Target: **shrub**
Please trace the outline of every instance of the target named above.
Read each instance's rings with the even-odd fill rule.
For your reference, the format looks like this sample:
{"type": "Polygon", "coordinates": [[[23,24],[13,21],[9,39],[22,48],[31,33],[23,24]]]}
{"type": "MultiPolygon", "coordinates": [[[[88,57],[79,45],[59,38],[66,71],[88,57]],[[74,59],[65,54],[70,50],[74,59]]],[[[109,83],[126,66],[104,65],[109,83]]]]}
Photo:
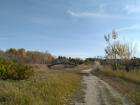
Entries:
{"type": "Polygon", "coordinates": [[[4,80],[9,79],[16,80],[20,80],[27,79],[31,76],[33,75],[33,71],[31,67],[27,66],[26,65],[11,61],[1,60],[0,61],[0,78],[4,80]]]}
{"type": "Polygon", "coordinates": [[[100,62],[96,61],[94,63],[94,68],[97,72],[98,71],[102,70],[102,66],[101,66],[100,62]]]}
{"type": "Polygon", "coordinates": [[[94,74],[96,74],[96,72],[98,72],[102,70],[103,69],[100,63],[101,62],[95,61],[94,64],[94,66],[91,72],[94,74]]]}

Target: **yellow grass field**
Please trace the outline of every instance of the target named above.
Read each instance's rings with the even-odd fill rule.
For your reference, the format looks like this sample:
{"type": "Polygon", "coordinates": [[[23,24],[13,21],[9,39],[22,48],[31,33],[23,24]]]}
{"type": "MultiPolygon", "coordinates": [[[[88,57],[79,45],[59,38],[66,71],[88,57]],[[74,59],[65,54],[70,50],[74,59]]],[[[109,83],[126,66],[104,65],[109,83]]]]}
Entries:
{"type": "Polygon", "coordinates": [[[129,97],[129,99],[130,99],[135,103],[137,104],[135,105],[140,105],[140,73],[139,71],[131,72],[133,71],[129,72],[124,71],[120,70],[114,71],[108,69],[104,69],[104,70],[99,71],[99,73],[97,73],[98,76],[107,82],[113,87],[119,91],[125,96],[129,97]]]}
{"type": "Polygon", "coordinates": [[[114,76],[115,77],[119,77],[126,80],[137,83],[140,83],[140,72],[137,71],[133,72],[126,72],[124,69],[123,71],[121,70],[114,71],[110,70],[104,70],[103,72],[107,75],[114,76]]]}
{"type": "Polygon", "coordinates": [[[44,72],[46,71],[41,71],[39,72],[38,72],[31,78],[27,80],[17,81],[5,80],[7,81],[0,80],[0,105],[66,105],[69,99],[80,86],[80,83],[81,77],[79,73],[74,71],[50,71],[44,72]]]}

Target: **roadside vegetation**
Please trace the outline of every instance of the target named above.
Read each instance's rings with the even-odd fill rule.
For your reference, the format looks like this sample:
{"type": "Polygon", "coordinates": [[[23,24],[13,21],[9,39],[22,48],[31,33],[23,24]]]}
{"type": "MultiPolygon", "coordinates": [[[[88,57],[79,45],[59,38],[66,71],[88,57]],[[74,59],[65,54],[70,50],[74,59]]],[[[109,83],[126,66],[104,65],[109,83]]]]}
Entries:
{"type": "Polygon", "coordinates": [[[80,77],[79,73],[78,73],[74,71],[64,72],[66,71],[51,71],[49,72],[40,72],[36,73],[33,77],[27,80],[17,81],[13,81],[9,80],[5,81],[6,80],[0,80],[0,101],[0,105],[66,105],[70,98],[79,87],[80,85],[80,81],[81,77],[80,77]]]}
{"type": "Polygon", "coordinates": [[[57,63],[63,65],[74,64],[76,65],[84,63],[82,62],[84,61],[78,58],[69,58],[60,56],[56,58],[49,53],[48,52],[28,51],[24,50],[26,49],[19,49],[11,48],[4,51],[0,51],[0,105],[67,105],[72,97],[78,89],[80,89],[81,82],[81,77],[79,71],[82,68],[76,67],[66,67],[65,69],[65,66],[59,69],[56,68],[55,70],[51,69],[51,71],[48,67],[49,64],[53,64],[57,63]]]}
{"type": "Polygon", "coordinates": [[[124,70],[119,70],[113,71],[111,67],[112,66],[103,66],[96,63],[93,69],[92,73],[108,83],[109,84],[114,88],[120,92],[124,97],[127,97],[137,105],[140,105],[140,71],[134,71],[136,72],[132,71],[128,72],[124,70]]]}
{"type": "Polygon", "coordinates": [[[105,69],[97,72],[96,71],[96,75],[110,84],[111,86],[119,91],[121,92],[119,93],[123,93],[121,94],[127,97],[135,103],[137,104],[135,105],[140,105],[140,72],[134,72],[118,71],[114,71],[105,69]]]}
{"type": "Polygon", "coordinates": [[[34,74],[34,73],[31,67],[23,64],[11,61],[3,60],[5,59],[0,59],[0,79],[7,80],[7,79],[18,80],[22,80],[27,79],[34,74]]]}
{"type": "Polygon", "coordinates": [[[109,70],[103,70],[105,71],[101,71],[107,76],[109,76],[118,77],[127,81],[129,81],[135,83],[140,84],[140,72],[139,71],[131,72],[127,72],[124,70],[119,70],[115,71],[109,70]]]}

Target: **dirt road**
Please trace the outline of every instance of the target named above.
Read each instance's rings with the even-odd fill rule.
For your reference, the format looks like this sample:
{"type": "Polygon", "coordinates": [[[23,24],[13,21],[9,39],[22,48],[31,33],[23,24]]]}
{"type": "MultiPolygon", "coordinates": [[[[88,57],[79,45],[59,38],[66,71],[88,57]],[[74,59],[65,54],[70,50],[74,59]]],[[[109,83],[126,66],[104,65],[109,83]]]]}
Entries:
{"type": "Polygon", "coordinates": [[[82,72],[83,76],[83,82],[86,86],[86,87],[83,91],[85,92],[85,96],[83,97],[85,97],[84,102],[86,103],[77,103],[76,101],[75,105],[136,105],[134,104],[127,99],[119,93],[116,91],[110,86],[105,82],[97,77],[91,74],[91,69],[87,70],[83,70],[82,72]]]}

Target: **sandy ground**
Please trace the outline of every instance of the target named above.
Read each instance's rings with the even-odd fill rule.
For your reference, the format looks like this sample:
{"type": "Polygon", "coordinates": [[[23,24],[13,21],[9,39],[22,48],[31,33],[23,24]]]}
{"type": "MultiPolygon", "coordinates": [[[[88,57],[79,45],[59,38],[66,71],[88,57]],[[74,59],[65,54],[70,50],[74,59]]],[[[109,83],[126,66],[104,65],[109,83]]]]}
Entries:
{"type": "Polygon", "coordinates": [[[89,70],[84,70],[82,71],[83,77],[83,82],[86,86],[86,88],[82,90],[86,93],[85,94],[84,103],[79,103],[75,102],[75,105],[136,105],[132,103],[132,102],[122,95],[115,90],[105,82],[97,77],[91,74],[91,69],[87,69],[89,70]]]}

